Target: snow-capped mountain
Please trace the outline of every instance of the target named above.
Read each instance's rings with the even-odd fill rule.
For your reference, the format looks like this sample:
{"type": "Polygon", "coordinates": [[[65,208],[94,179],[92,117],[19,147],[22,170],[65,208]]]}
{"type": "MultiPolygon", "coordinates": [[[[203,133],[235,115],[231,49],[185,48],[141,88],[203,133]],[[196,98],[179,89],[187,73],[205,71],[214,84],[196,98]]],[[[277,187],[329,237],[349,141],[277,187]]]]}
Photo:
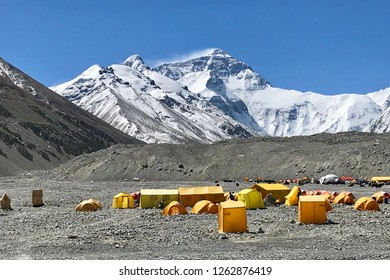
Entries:
{"type": "Polygon", "coordinates": [[[219,109],[206,100],[191,92],[181,84],[150,69],[137,54],[125,60],[122,64],[115,64],[108,67],[103,67],[96,65],[92,66],[79,76],[68,82],[52,88],[56,92],[117,128],[126,133],[148,143],[157,142],[180,143],[193,141],[207,143],[233,137],[247,138],[255,134],[251,129],[227,116],[219,109]]]}
{"type": "Polygon", "coordinates": [[[208,142],[235,137],[247,137],[257,135],[282,136],[309,135],[325,132],[332,133],[348,131],[383,132],[390,131],[390,88],[364,95],[354,94],[324,95],[312,92],[302,92],[273,87],[270,83],[245,63],[238,60],[220,49],[212,49],[198,57],[182,61],[162,64],[153,69],[144,63],[140,56],[132,55],[121,64],[115,64],[108,67],[93,66],[71,81],[52,88],[56,92],[126,133],[146,142],[161,142],[180,143],[189,141],[208,142]]]}
{"type": "Polygon", "coordinates": [[[252,114],[248,110],[247,104],[235,94],[237,90],[241,91],[260,90],[270,86],[269,82],[255,72],[246,64],[235,59],[220,49],[216,49],[203,56],[186,61],[160,65],[155,69],[160,73],[186,86],[191,91],[197,94],[219,108],[234,119],[247,126],[253,129],[260,134],[265,134],[263,130],[254,119],[252,114]]]}
{"type": "MultiPolygon", "coordinates": [[[[351,94],[343,94],[331,96],[308,92],[302,92],[272,87],[270,83],[256,73],[246,64],[237,60],[220,49],[216,49],[201,57],[182,62],[168,63],[158,66],[156,70],[188,87],[192,91],[198,94],[216,105],[223,103],[229,108],[224,112],[258,132],[257,128],[262,128],[261,133],[276,136],[309,135],[324,132],[334,133],[345,131],[370,131],[381,132],[386,130],[381,126],[389,127],[390,121],[384,122],[385,116],[379,119],[390,103],[389,90],[386,90],[365,95],[351,94]],[[230,103],[238,103],[245,113],[234,111],[230,103]],[[377,120],[379,124],[373,125],[373,120],[377,120]],[[245,121],[239,118],[245,115],[245,121]],[[249,119],[257,123],[248,122],[249,119]]],[[[226,108],[220,105],[221,110],[226,108]]]]}

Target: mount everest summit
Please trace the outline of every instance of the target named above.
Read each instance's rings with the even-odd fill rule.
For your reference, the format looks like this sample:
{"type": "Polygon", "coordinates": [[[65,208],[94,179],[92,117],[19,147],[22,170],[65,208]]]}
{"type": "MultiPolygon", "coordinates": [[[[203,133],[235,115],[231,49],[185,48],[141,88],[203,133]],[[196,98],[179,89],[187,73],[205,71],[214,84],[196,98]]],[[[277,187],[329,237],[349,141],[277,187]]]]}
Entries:
{"type": "Polygon", "coordinates": [[[51,88],[57,93],[127,134],[148,143],[173,143],[196,142],[207,143],[230,138],[247,138],[253,136],[283,136],[310,135],[324,132],[331,133],[350,131],[357,131],[381,133],[390,131],[390,88],[364,95],[356,94],[342,94],[330,96],[316,93],[282,89],[274,87],[248,65],[236,59],[220,49],[212,49],[206,54],[184,61],[162,64],[154,68],[148,67],[139,55],[132,55],[122,63],[104,67],[97,65],[92,66],[80,75],[72,80],[51,88]]]}

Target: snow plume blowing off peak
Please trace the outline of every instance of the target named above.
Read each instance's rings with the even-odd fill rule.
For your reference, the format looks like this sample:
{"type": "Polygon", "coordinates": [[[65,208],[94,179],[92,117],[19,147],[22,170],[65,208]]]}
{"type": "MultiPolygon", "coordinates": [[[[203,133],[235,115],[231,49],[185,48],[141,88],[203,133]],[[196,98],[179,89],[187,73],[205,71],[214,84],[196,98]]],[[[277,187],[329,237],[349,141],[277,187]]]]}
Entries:
{"type": "Polygon", "coordinates": [[[224,53],[227,55],[225,52],[220,49],[216,48],[205,48],[207,49],[197,50],[183,54],[174,54],[170,57],[157,60],[154,61],[150,64],[154,67],[156,67],[163,64],[169,64],[173,63],[186,61],[201,57],[208,56],[212,55],[215,52],[219,52],[224,53]]]}

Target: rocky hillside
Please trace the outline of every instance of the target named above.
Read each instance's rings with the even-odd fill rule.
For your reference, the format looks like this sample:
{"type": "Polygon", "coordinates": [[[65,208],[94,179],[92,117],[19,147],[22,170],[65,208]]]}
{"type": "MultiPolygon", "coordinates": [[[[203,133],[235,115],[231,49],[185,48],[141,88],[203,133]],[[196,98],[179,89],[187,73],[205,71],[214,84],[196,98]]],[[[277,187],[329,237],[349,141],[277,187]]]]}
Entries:
{"type": "Polygon", "coordinates": [[[245,177],[255,178],[259,176],[265,179],[292,179],[307,176],[311,178],[319,178],[329,173],[352,176],[358,178],[389,175],[390,165],[388,159],[390,155],[390,134],[375,134],[350,132],[334,134],[319,134],[311,136],[301,136],[285,138],[271,137],[262,137],[243,140],[227,140],[211,144],[188,144],[184,145],[164,144],[152,144],[131,146],[117,145],[101,151],[78,157],[50,172],[45,172],[45,176],[54,176],[61,179],[80,180],[131,180],[136,177],[142,180],[173,180],[184,181],[236,179],[241,181],[245,177]]]}
{"type": "Polygon", "coordinates": [[[129,144],[142,142],[131,137],[112,127],[103,121],[56,94],[13,66],[0,59],[0,175],[14,175],[21,171],[52,168],[78,155],[93,152],[110,146],[114,144],[123,143],[129,144]]]}

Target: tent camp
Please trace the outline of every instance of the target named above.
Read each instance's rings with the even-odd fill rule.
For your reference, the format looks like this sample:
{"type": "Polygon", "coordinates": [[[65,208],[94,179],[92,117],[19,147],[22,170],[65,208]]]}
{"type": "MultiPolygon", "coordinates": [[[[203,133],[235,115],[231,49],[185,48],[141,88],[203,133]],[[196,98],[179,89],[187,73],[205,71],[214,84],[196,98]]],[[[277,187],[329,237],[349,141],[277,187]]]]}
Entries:
{"type": "Polygon", "coordinates": [[[267,194],[271,194],[274,199],[279,201],[279,203],[284,203],[286,198],[285,197],[290,193],[291,189],[286,186],[282,184],[276,184],[270,183],[272,184],[264,183],[256,183],[249,188],[253,189],[257,189],[261,194],[264,199],[267,195],[267,194]]]}
{"type": "Polygon", "coordinates": [[[322,224],[326,223],[327,218],[326,217],[326,204],[325,206],[326,201],[325,197],[321,195],[317,195],[315,196],[300,196],[299,200],[298,209],[298,221],[305,224],[322,224]]]}
{"type": "Polygon", "coordinates": [[[242,201],[247,209],[265,208],[264,207],[263,199],[261,194],[258,190],[254,188],[255,189],[245,189],[241,190],[238,194],[238,201],[242,201]]]}
{"type": "Polygon", "coordinates": [[[127,193],[120,193],[116,195],[115,195],[112,200],[112,208],[117,208],[121,209],[128,208],[134,208],[134,200],[133,196],[127,193]]]}
{"type": "Polygon", "coordinates": [[[185,208],[185,207],[181,205],[178,201],[172,201],[163,209],[162,214],[162,215],[166,216],[167,215],[177,215],[188,214],[188,212],[185,208]]]}
{"type": "Polygon", "coordinates": [[[188,207],[192,207],[199,201],[204,200],[208,200],[214,203],[217,203],[225,201],[225,198],[223,188],[220,186],[201,186],[197,187],[179,187],[178,190],[180,201],[183,206],[188,207]]]}
{"type": "Polygon", "coordinates": [[[78,211],[95,211],[102,208],[102,206],[99,201],[96,200],[91,198],[92,199],[85,200],[81,202],[76,206],[75,210],[78,211]]]}
{"type": "Polygon", "coordinates": [[[195,214],[207,213],[214,214],[218,213],[218,205],[211,202],[212,201],[206,200],[200,200],[202,201],[198,201],[193,207],[191,212],[195,214]]]}
{"type": "Polygon", "coordinates": [[[355,210],[367,210],[376,211],[380,211],[379,205],[378,204],[375,200],[370,197],[362,197],[358,199],[355,204],[354,207],[355,210]]]}
{"type": "Polygon", "coordinates": [[[238,201],[228,200],[219,204],[218,209],[218,233],[228,232],[232,233],[243,232],[247,232],[247,226],[246,209],[244,204],[242,201],[238,201]]]}
{"type": "Polygon", "coordinates": [[[299,199],[300,188],[298,186],[294,186],[291,190],[289,194],[284,198],[286,198],[285,203],[285,205],[290,206],[298,205],[299,199]]]}
{"type": "Polygon", "coordinates": [[[179,201],[178,190],[176,189],[141,189],[140,192],[140,208],[159,208],[167,206],[170,202],[175,201],[179,201]]]}
{"type": "Polygon", "coordinates": [[[351,205],[355,203],[355,196],[350,192],[341,191],[333,200],[333,203],[338,204],[344,204],[351,205]]]}

